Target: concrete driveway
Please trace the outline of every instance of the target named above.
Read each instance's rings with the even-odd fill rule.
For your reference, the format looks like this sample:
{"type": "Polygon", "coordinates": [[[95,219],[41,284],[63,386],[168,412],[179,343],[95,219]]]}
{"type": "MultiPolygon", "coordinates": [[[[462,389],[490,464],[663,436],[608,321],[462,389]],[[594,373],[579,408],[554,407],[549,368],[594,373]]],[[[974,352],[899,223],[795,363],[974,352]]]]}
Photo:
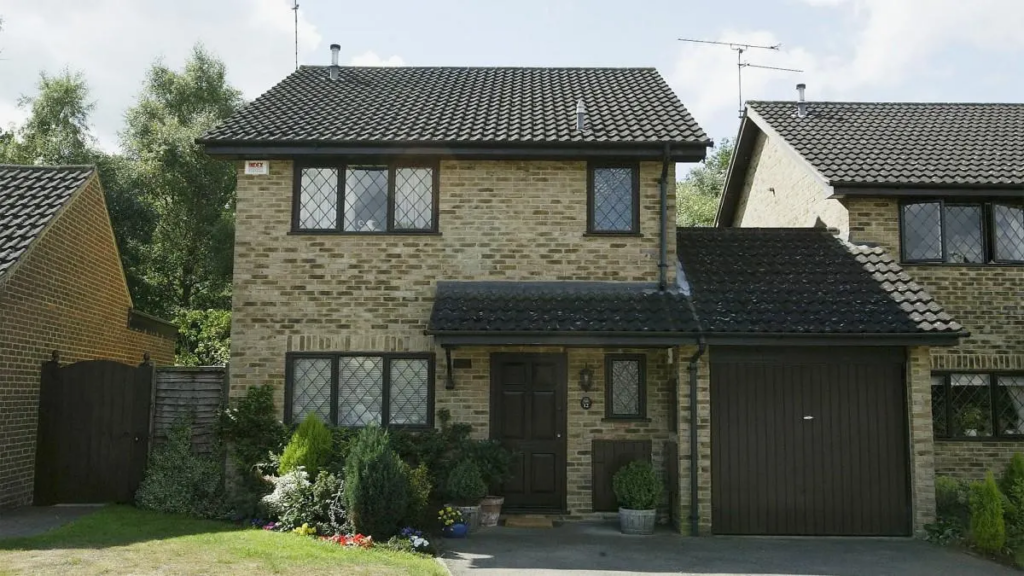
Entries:
{"type": "Polygon", "coordinates": [[[619,535],[616,526],[600,524],[568,524],[554,529],[485,528],[463,540],[448,540],[444,561],[455,576],[506,576],[514,574],[557,576],[597,575],[601,576],[646,575],[677,575],[728,576],[751,575],[848,576],[1020,575],[1015,570],[958,552],[919,541],[898,539],[760,538],[716,537],[693,539],[666,532],[647,537],[619,535]]]}

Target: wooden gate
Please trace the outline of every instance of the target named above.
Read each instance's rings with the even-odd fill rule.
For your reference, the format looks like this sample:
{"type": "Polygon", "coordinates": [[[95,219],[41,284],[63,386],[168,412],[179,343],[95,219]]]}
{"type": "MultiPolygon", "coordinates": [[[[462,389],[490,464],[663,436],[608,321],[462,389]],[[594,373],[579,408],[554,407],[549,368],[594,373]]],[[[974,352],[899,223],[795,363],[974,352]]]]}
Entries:
{"type": "Polygon", "coordinates": [[[61,367],[57,361],[45,362],[42,369],[35,472],[34,501],[36,505],[65,503],[131,502],[144,475],[148,453],[153,367],[147,364],[137,367],[106,360],[82,361],[61,367]]]}

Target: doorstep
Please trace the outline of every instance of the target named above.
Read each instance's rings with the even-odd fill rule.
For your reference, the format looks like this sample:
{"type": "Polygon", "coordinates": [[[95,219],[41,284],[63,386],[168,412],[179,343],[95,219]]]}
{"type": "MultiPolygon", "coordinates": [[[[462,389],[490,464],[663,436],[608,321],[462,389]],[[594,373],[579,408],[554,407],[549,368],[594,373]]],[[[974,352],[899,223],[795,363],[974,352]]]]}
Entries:
{"type": "Polygon", "coordinates": [[[506,527],[513,528],[553,528],[557,520],[557,516],[534,514],[505,514],[499,520],[499,524],[506,527]]]}

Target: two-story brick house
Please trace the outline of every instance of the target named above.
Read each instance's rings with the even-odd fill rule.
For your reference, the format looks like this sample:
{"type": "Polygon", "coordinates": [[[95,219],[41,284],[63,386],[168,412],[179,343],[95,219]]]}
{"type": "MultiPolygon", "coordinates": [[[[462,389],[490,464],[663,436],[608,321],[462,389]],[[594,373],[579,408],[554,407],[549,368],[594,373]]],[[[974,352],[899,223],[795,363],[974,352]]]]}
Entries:
{"type": "Polygon", "coordinates": [[[573,68],[353,68],[304,66],[199,140],[212,156],[239,161],[232,338],[232,395],[252,385],[271,384],[286,422],[316,414],[334,425],[432,426],[438,408],[473,426],[475,436],[501,439],[517,453],[513,479],[503,486],[506,510],[582,518],[604,517],[616,509],[609,478],[622,461],[648,457],[667,477],[664,513],[692,533],[907,534],[932,517],[930,438],[920,438],[919,397],[929,392],[928,346],[956,343],[962,329],[881,251],[851,247],[820,231],[677,231],[667,215],[674,214],[674,164],[702,160],[709,140],[655,69],[573,68]],[[909,448],[920,443],[927,457],[909,448]]]}
{"type": "Polygon", "coordinates": [[[743,119],[718,216],[718,226],[827,227],[853,243],[878,245],[894,256],[971,334],[954,347],[931,348],[932,393],[925,400],[932,417],[936,473],[977,479],[988,470],[1001,471],[1013,452],[1024,450],[1024,139],[1024,104],[797,102],[749,102],[743,119]]]}

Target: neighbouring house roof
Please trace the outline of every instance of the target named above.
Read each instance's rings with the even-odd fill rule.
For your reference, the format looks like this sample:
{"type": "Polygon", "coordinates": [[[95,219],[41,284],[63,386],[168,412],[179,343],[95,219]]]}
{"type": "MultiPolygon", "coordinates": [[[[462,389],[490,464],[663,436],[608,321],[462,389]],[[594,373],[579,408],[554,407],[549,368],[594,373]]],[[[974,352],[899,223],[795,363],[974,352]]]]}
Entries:
{"type": "Polygon", "coordinates": [[[94,171],[93,166],[28,166],[0,165],[0,278],[13,267],[28,250],[30,246],[73,195],[85,184],[94,171]]]}
{"type": "Polygon", "coordinates": [[[861,336],[942,336],[954,338],[965,334],[963,328],[890,257],[880,248],[848,245],[821,228],[679,228],[677,232],[677,253],[703,330],[710,335],[748,335],[755,334],[861,336]]]}
{"type": "Polygon", "coordinates": [[[795,102],[755,101],[747,105],[756,113],[834,187],[849,185],[906,186],[1005,187],[1024,188],[1024,138],[1024,104],[837,102],[808,102],[806,117],[797,117],[795,102]]]}
{"type": "Polygon", "coordinates": [[[488,281],[443,281],[438,284],[427,332],[436,336],[484,337],[498,335],[530,338],[553,336],[627,336],[640,338],[658,336],[697,335],[698,326],[685,296],[677,291],[659,291],[656,284],[628,282],[572,282],[488,281]]]}
{"type": "Polygon", "coordinates": [[[395,67],[340,67],[337,80],[330,80],[328,66],[303,66],[199,139],[211,152],[228,145],[258,146],[289,145],[307,146],[372,144],[411,145],[661,144],[667,142],[704,148],[712,143],[658,72],[652,68],[395,67]],[[586,108],[586,131],[576,131],[576,104],[582,98],[586,108]]]}

